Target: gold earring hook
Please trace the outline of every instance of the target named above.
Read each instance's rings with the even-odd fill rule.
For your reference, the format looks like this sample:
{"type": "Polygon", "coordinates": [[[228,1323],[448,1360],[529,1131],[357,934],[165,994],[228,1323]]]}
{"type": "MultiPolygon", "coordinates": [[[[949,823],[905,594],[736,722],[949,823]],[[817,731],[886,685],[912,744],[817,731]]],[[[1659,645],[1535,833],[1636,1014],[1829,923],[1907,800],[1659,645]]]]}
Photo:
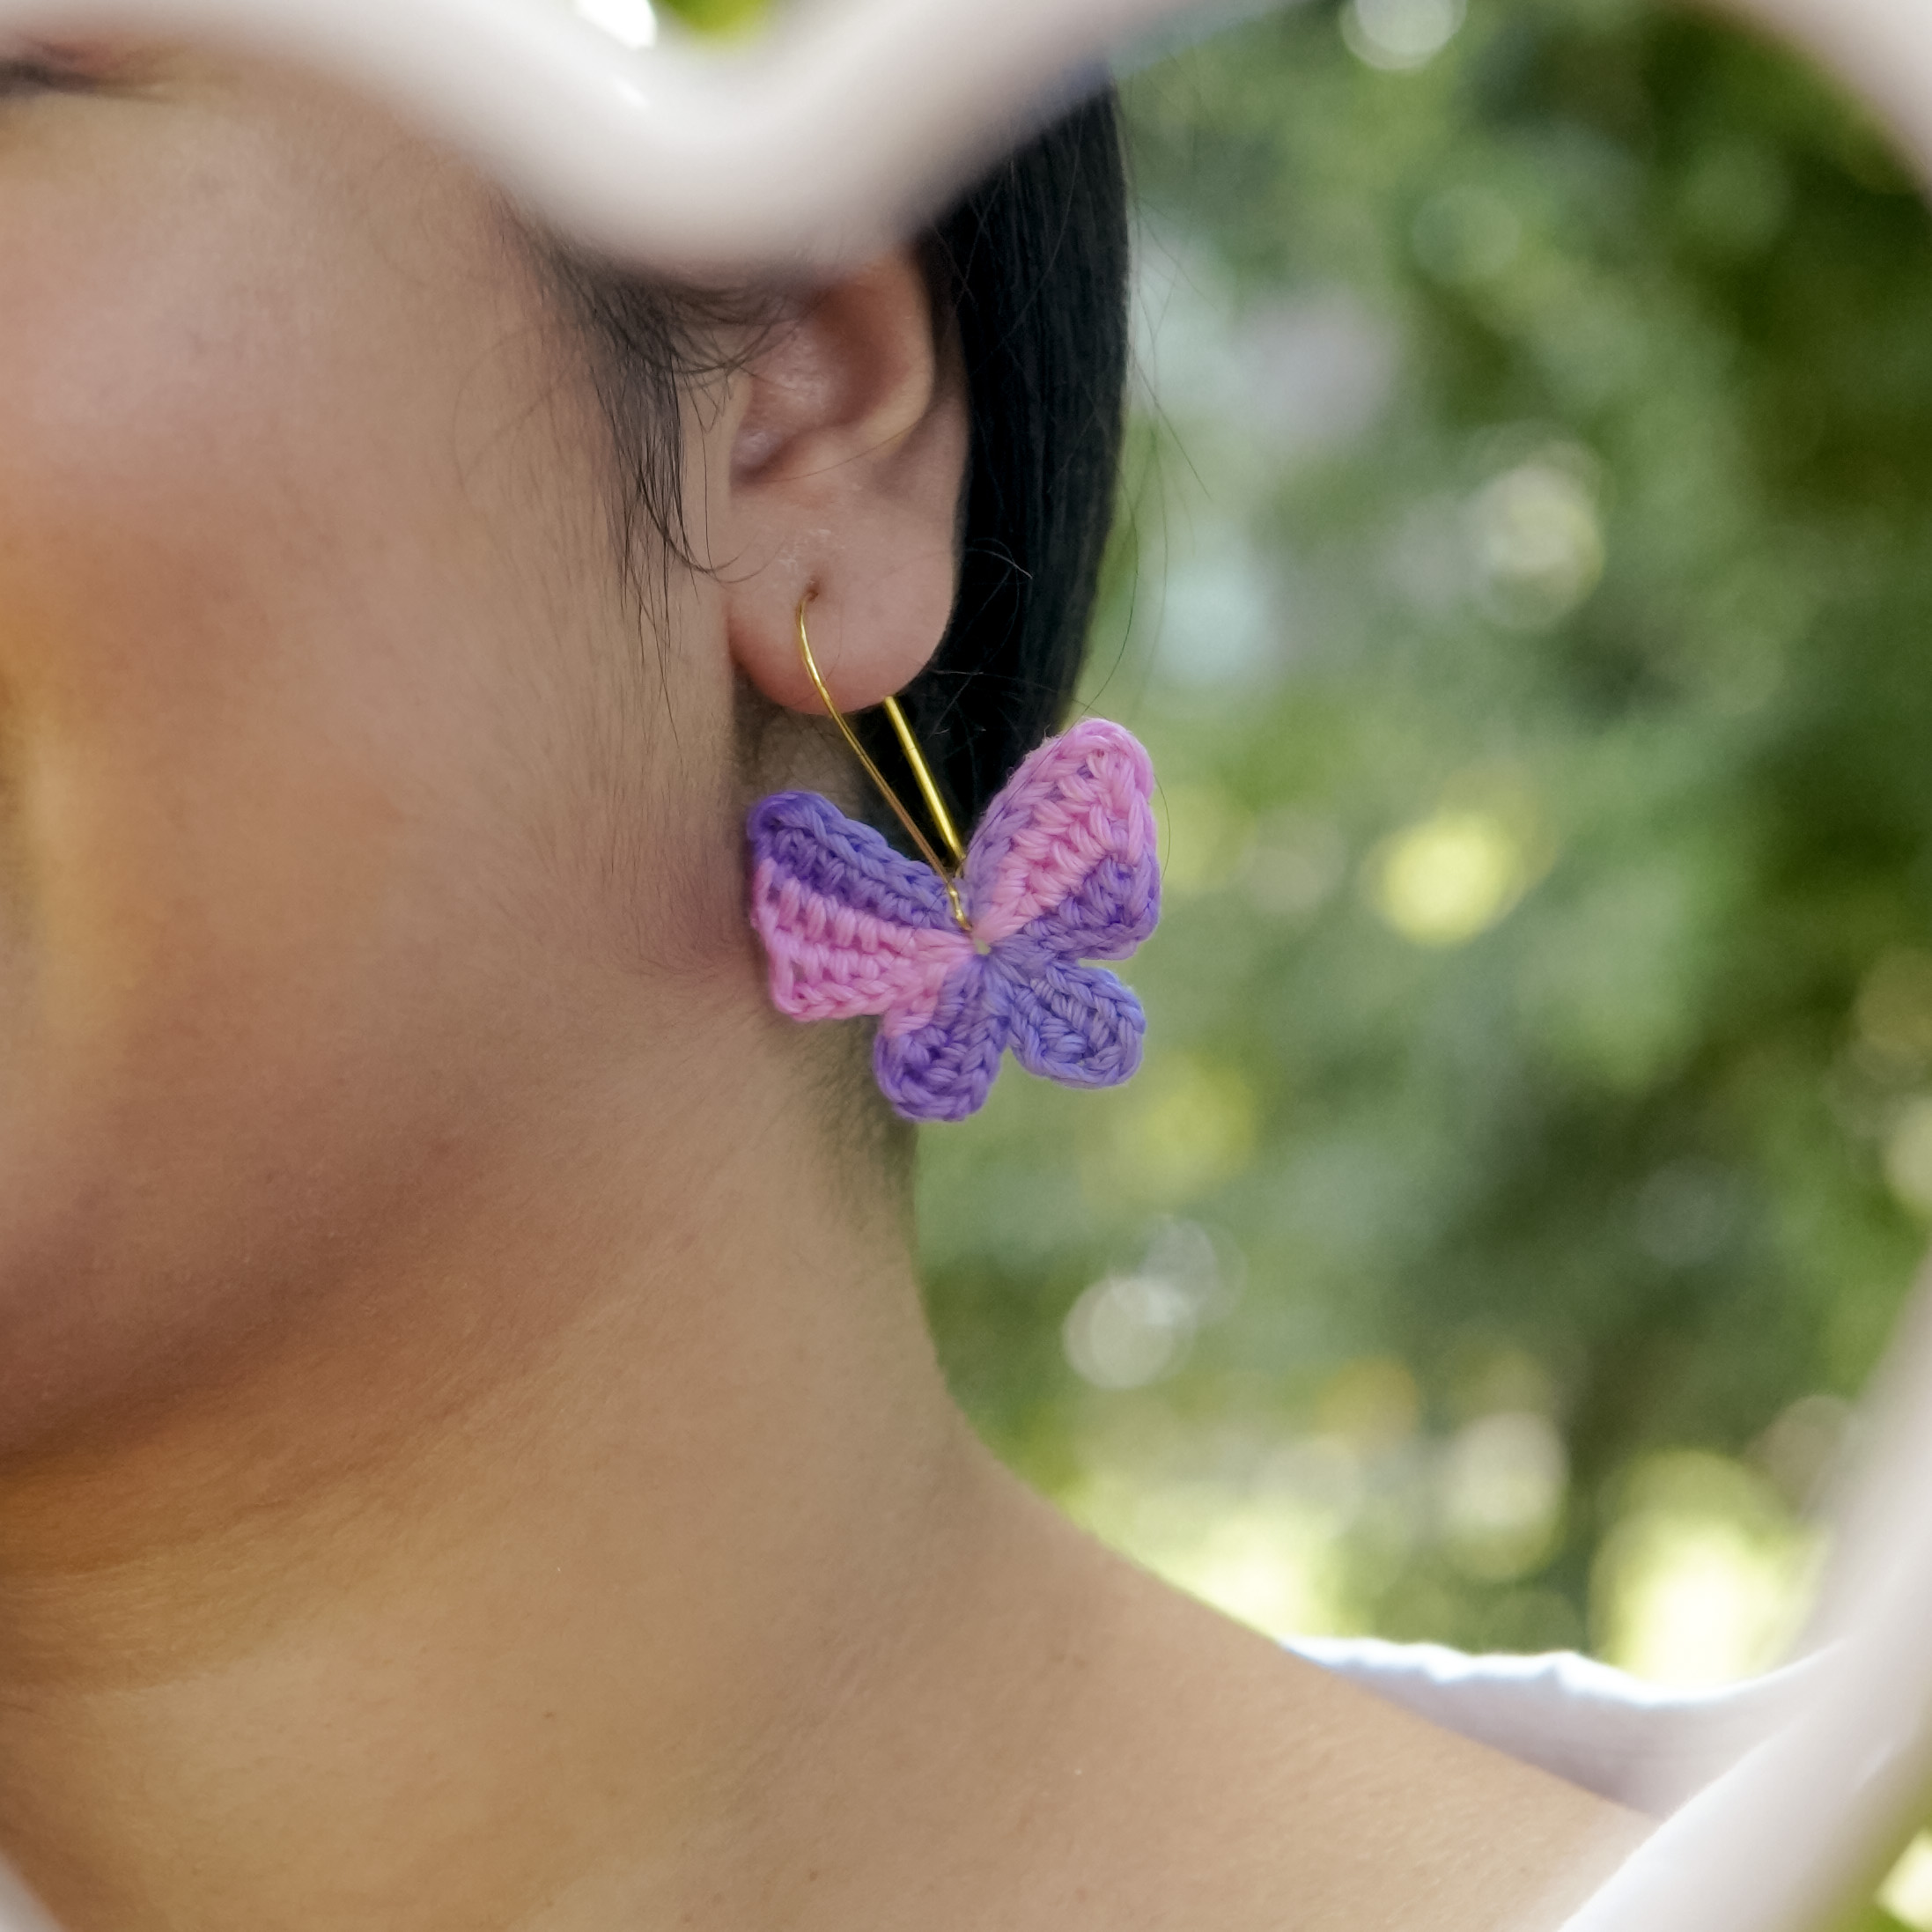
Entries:
{"type": "Polygon", "coordinates": [[[971,926],[955,882],[955,874],[965,864],[965,850],[896,698],[889,696],[882,703],[936,828],[953,860],[950,866],[942,862],[926,837],[865,748],[847,719],[836,705],[816,664],[807,635],[805,610],[815,594],[808,589],[796,609],[797,633],[801,660],[818,697],[873,783],[944,886],[955,922],[970,937],[971,926]]]}
{"type": "Polygon", "coordinates": [[[948,870],[955,874],[963,869],[966,856],[963,845],[930,771],[896,697],[887,696],[881,705],[893,726],[903,755],[914,776],[935,827],[953,862],[948,870]]]}

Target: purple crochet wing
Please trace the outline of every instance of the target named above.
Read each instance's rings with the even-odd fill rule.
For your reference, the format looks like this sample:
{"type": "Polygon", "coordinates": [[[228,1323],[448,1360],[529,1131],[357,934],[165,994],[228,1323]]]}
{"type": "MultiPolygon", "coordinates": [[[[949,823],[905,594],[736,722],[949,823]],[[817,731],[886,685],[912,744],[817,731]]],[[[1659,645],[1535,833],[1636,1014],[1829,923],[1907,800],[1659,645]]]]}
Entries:
{"type": "Polygon", "coordinates": [[[1009,991],[987,959],[970,952],[965,964],[945,982],[928,1021],[916,1027],[903,1029],[884,1021],[874,1043],[874,1071],[882,1091],[903,1117],[918,1123],[964,1120],[982,1106],[998,1074],[1010,1030],[1009,991]]]}
{"type": "Polygon", "coordinates": [[[1026,758],[993,802],[971,842],[964,875],[965,896],[977,937],[992,948],[1031,925],[1038,942],[1067,959],[1125,959],[1153,932],[1160,913],[1157,843],[1150,801],[1154,778],[1146,751],[1125,728],[1105,720],[1088,719],[1026,758]]]}
{"type": "Polygon", "coordinates": [[[1072,1087],[1102,1088],[1124,1082],[1139,1067],[1146,1028],[1144,1012],[1135,994],[1106,970],[1076,963],[1029,940],[1030,929],[998,948],[988,965],[1002,986],[995,1000],[1005,1011],[1007,1043],[1029,1072],[1072,1087]]]}
{"type": "Polygon", "coordinates": [[[1111,974],[1081,961],[1125,958],[1154,930],[1160,891],[1150,764],[1143,747],[1120,726],[1093,719],[1032,753],[995,800],[972,840],[963,881],[976,935],[989,949],[984,1008],[1003,1021],[1004,1039],[1028,1070],[1066,1085],[1091,1088],[1116,1085],[1139,1069],[1145,1032],[1145,1016],[1137,998],[1111,974]]]}
{"type": "Polygon", "coordinates": [[[750,916],[768,950],[771,997],[781,1012],[801,1021],[881,1015],[889,1028],[914,1031],[930,1021],[948,977],[977,957],[972,943],[954,922],[943,883],[929,866],[899,854],[875,830],[849,818],[818,793],[791,792],[767,797],[753,809],[747,826],[753,855],[750,916]]]}
{"type": "Polygon", "coordinates": [[[896,1029],[889,1019],[881,1028],[874,1047],[874,1066],[881,1088],[903,1117],[919,1122],[963,1120],[982,1106],[998,1075],[1003,1051],[1009,1047],[1029,1072],[1065,1085],[1094,1088],[1118,1084],[1139,1069],[1145,1031],[1144,1013],[1135,995],[1110,972],[1067,959],[1064,949],[1041,944],[1030,927],[998,945],[987,957],[974,956],[947,980],[931,1019],[913,1029],[896,1029]]]}

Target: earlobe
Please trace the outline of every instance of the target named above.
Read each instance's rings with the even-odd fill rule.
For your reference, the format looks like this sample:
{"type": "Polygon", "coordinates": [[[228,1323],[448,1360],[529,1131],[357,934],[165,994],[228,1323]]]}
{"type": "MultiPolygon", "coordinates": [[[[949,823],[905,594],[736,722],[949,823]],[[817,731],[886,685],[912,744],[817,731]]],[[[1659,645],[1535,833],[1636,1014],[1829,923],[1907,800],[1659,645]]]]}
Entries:
{"type": "Polygon", "coordinates": [[[848,715],[869,709],[912,683],[938,648],[950,616],[956,565],[950,543],[868,568],[845,546],[828,572],[807,574],[786,558],[759,573],[763,583],[734,585],[727,591],[727,620],[733,659],[756,689],[777,704],[810,715],[824,715],[826,704],[805,665],[798,638],[801,608],[809,622],[813,653],[833,704],[848,715]]]}
{"type": "Polygon", "coordinates": [[[830,690],[841,711],[862,711],[911,682],[936,648],[950,615],[955,577],[955,531],[969,445],[964,382],[946,332],[936,328],[925,277],[910,252],[901,250],[818,295],[773,331],[746,366],[739,403],[719,425],[725,502],[712,505],[711,528],[729,540],[724,574],[730,649],[737,666],[760,691],[784,707],[810,712],[823,709],[797,650],[796,611],[809,592],[813,645],[830,690]]]}

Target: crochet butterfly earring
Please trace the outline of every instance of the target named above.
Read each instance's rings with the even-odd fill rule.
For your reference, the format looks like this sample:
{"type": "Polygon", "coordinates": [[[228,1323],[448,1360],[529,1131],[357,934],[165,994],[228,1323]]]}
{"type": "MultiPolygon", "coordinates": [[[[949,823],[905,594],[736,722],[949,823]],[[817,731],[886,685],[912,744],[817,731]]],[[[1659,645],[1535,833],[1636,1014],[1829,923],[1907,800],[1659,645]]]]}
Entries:
{"type": "Polygon", "coordinates": [[[1110,973],[1084,962],[1125,959],[1155,928],[1160,903],[1148,755],[1123,726],[1088,719],[1028,756],[963,845],[898,704],[889,697],[883,705],[919,789],[938,847],[889,785],[832,699],[812,653],[805,617],[809,592],[796,613],[799,652],[815,692],[923,859],[916,862],[816,793],[790,791],[763,798],[750,813],[751,917],[769,954],[771,997],[780,1011],[800,1021],[878,1016],[874,1066],[881,1088],[901,1117],[917,1122],[962,1120],[984,1104],[1008,1047],[1029,1071],[1072,1087],[1107,1087],[1126,1080],[1139,1066],[1146,1019],[1134,994],[1110,973]]]}

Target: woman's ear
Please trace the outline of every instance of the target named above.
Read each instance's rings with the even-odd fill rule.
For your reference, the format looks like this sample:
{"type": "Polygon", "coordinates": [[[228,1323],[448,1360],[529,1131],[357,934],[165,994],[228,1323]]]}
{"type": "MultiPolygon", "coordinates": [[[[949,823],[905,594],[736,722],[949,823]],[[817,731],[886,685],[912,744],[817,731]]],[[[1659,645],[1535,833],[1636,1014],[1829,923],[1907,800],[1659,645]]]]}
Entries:
{"type": "Polygon", "coordinates": [[[719,569],[734,660],[759,691],[784,707],[816,712],[822,708],[800,660],[795,629],[799,603],[810,593],[813,653],[841,711],[860,711],[910,683],[934,653],[949,619],[956,580],[955,533],[970,441],[965,384],[949,330],[937,326],[925,277],[911,250],[901,250],[807,299],[763,338],[735,383],[714,431],[706,516],[712,556],[719,569]]]}

